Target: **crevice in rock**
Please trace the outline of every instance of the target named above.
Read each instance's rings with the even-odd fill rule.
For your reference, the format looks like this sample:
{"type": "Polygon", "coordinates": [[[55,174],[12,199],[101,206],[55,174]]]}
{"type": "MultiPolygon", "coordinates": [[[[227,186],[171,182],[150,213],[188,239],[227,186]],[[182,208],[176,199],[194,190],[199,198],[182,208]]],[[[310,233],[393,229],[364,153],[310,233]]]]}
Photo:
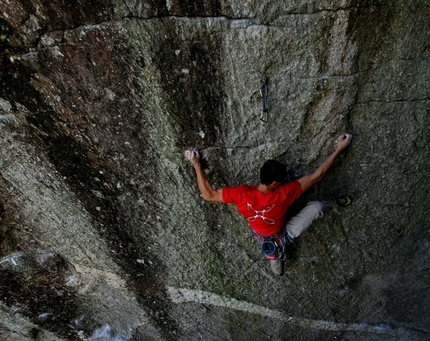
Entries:
{"type": "Polygon", "coordinates": [[[381,100],[376,100],[360,101],[356,103],[357,105],[370,104],[374,103],[389,104],[401,104],[405,103],[422,102],[426,102],[430,101],[430,98],[413,98],[409,99],[401,99],[381,100]]]}

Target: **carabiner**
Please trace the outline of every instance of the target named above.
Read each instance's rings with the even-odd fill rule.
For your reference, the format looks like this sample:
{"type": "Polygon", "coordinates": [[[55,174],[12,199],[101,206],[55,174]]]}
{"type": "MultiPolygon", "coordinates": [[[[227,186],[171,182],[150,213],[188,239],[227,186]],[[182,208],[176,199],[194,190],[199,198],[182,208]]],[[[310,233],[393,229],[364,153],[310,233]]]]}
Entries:
{"type": "Polygon", "coordinates": [[[266,122],[268,121],[268,107],[267,103],[268,93],[267,80],[265,80],[264,83],[261,84],[259,88],[262,99],[262,110],[260,118],[261,121],[266,122]],[[263,118],[264,116],[265,114],[265,118],[263,118]]]}
{"type": "Polygon", "coordinates": [[[268,89],[266,81],[260,85],[259,90],[260,88],[260,93],[262,97],[267,97],[268,95],[268,89]]]}

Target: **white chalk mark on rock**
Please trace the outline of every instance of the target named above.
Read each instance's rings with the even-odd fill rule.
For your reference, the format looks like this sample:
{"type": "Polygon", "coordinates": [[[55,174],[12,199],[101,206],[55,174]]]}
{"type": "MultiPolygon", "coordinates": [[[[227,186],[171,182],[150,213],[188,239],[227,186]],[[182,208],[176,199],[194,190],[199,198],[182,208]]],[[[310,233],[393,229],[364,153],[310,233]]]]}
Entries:
{"type": "Polygon", "coordinates": [[[379,325],[374,325],[366,323],[337,323],[328,321],[314,320],[291,316],[284,312],[271,309],[248,302],[200,290],[187,289],[183,288],[175,288],[170,286],[166,286],[169,295],[172,302],[177,304],[191,302],[203,304],[207,304],[241,311],[277,319],[286,322],[306,328],[335,331],[346,331],[385,334],[405,337],[406,335],[421,334],[420,332],[410,330],[403,328],[394,328],[390,326],[381,324],[379,325]]]}

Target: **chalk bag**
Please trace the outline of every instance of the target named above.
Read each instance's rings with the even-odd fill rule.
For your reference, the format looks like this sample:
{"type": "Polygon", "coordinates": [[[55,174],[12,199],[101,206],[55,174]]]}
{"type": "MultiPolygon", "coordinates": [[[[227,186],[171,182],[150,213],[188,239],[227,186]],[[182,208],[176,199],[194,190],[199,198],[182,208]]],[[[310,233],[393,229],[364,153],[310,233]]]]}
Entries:
{"type": "Polygon", "coordinates": [[[261,246],[262,253],[266,256],[278,257],[278,249],[276,244],[272,241],[264,241],[261,246]]]}

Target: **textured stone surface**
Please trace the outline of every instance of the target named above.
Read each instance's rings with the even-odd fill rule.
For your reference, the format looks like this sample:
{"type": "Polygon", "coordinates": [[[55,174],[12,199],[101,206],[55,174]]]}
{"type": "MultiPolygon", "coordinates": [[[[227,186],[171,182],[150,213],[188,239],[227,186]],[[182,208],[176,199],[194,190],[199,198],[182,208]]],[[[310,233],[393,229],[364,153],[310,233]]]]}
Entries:
{"type": "Polygon", "coordinates": [[[346,1],[165,1],[28,1],[10,0],[0,3],[0,300],[0,338],[23,340],[428,340],[430,331],[429,254],[430,241],[428,212],[429,171],[430,10],[425,1],[391,0],[346,1]],[[275,158],[288,164],[293,178],[314,170],[334,149],[336,137],[345,130],[355,137],[323,182],[311,189],[291,210],[291,215],[309,200],[350,194],[355,202],[340,215],[328,214],[299,238],[284,277],[274,277],[249,234],[246,223],[231,206],[203,202],[197,190],[193,170],[182,154],[187,147],[199,146],[207,160],[207,175],[215,187],[258,182],[258,170],[265,159],[275,158]],[[262,122],[259,85],[268,78],[268,122],[262,122]]]}

